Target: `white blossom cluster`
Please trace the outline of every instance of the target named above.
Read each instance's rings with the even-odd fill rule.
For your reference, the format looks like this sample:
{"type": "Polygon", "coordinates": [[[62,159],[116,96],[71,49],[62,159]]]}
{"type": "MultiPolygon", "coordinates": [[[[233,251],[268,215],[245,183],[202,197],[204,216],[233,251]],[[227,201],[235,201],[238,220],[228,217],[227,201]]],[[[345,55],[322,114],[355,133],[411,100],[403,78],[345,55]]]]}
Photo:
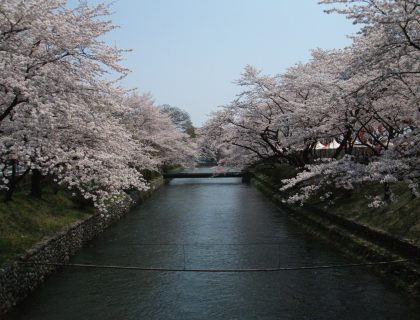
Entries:
{"type": "Polygon", "coordinates": [[[148,187],[141,170],[157,170],[165,164],[180,164],[189,161],[194,155],[194,147],[184,134],[179,132],[167,116],[159,111],[149,96],[130,95],[116,84],[129,71],[120,64],[122,50],[109,46],[100,40],[101,36],[116,27],[109,20],[108,8],[103,4],[91,7],[82,1],[76,9],[69,9],[63,0],[0,0],[0,150],[1,174],[0,189],[11,190],[22,175],[38,169],[43,175],[51,175],[56,182],[92,201],[100,210],[106,210],[106,204],[122,192],[132,189],[144,190],[148,187]],[[117,74],[117,80],[109,80],[108,74],[117,74]]]}
{"type": "Polygon", "coordinates": [[[212,138],[202,142],[202,149],[213,155],[221,162],[243,167],[258,161],[286,162],[301,169],[295,178],[284,181],[283,191],[299,184],[301,192],[288,200],[301,202],[318,192],[324,193],[327,185],[351,190],[356,183],[370,182],[383,184],[388,191],[389,184],[404,180],[410,188],[414,196],[418,195],[418,184],[420,173],[420,129],[420,6],[417,0],[322,0],[322,4],[338,6],[326,11],[344,14],[355,23],[362,24],[361,32],[353,37],[353,45],[339,50],[314,49],[310,62],[298,64],[288,69],[284,74],[272,76],[265,75],[249,65],[236,83],[244,89],[233,102],[219,109],[205,125],[201,134],[212,138]],[[319,154],[318,145],[333,142],[338,144],[326,155],[319,154]]]}

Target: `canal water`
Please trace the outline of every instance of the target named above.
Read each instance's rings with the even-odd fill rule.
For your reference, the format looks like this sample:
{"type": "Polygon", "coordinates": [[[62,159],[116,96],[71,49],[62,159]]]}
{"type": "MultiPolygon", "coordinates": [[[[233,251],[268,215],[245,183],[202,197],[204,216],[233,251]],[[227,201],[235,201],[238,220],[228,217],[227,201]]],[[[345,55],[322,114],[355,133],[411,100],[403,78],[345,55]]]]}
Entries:
{"type": "MultiPolygon", "coordinates": [[[[156,272],[147,271],[73,268],[65,268],[53,275],[11,315],[10,319],[68,320],[97,319],[372,319],[419,319],[420,306],[391,287],[364,267],[357,268],[243,273],[156,272]]],[[[212,179],[175,179],[91,243],[72,259],[72,263],[196,269],[269,268],[351,263],[355,262],[308,235],[298,226],[293,223],[258,191],[235,178],[216,178],[212,179]]]]}

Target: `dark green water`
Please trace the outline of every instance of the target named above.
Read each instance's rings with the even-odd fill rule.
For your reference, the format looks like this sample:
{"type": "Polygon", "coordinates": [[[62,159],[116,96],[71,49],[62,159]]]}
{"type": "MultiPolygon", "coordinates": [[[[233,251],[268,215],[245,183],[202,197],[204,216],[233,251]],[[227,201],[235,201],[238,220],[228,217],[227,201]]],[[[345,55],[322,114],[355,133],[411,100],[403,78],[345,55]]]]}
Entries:
{"type": "MultiPolygon", "coordinates": [[[[11,315],[11,319],[80,319],[313,319],[419,319],[420,305],[396,291],[364,267],[344,269],[309,270],[262,273],[207,273],[151,272],[128,270],[78,269],[64,269],[53,275],[11,315]]],[[[81,251],[71,262],[150,267],[197,268],[266,268],[354,262],[311,237],[291,222],[254,188],[240,183],[240,179],[175,179],[81,251]]]]}

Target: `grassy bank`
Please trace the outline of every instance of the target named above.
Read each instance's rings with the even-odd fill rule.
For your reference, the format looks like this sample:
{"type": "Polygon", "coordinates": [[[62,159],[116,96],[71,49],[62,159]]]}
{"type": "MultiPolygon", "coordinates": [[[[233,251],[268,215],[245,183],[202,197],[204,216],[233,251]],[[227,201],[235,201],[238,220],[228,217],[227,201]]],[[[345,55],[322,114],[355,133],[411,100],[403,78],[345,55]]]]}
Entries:
{"type": "Polygon", "coordinates": [[[79,204],[76,203],[69,193],[64,190],[53,192],[52,188],[44,187],[42,199],[33,198],[27,195],[28,191],[18,191],[14,196],[13,201],[5,202],[2,198],[0,201],[0,267],[46,236],[50,236],[60,230],[65,226],[79,219],[81,219],[93,213],[93,208],[87,208],[81,209],[79,204]]]}
{"type": "MultiPolygon", "coordinates": [[[[332,201],[328,203],[322,201],[318,198],[313,198],[308,201],[309,205],[322,209],[326,211],[367,226],[371,228],[386,232],[392,235],[416,244],[420,246],[420,198],[413,199],[409,190],[403,183],[398,183],[391,186],[392,191],[396,198],[393,202],[383,207],[377,208],[372,208],[368,206],[371,201],[366,195],[383,197],[383,186],[376,184],[369,184],[356,186],[354,190],[349,191],[339,190],[332,190],[334,195],[332,201]]],[[[257,174],[262,176],[273,184],[280,187],[282,179],[294,177],[295,169],[286,165],[278,165],[276,166],[259,166],[256,170],[257,174]]],[[[291,189],[283,194],[285,199],[292,194],[296,193],[298,189],[291,189]]]]}

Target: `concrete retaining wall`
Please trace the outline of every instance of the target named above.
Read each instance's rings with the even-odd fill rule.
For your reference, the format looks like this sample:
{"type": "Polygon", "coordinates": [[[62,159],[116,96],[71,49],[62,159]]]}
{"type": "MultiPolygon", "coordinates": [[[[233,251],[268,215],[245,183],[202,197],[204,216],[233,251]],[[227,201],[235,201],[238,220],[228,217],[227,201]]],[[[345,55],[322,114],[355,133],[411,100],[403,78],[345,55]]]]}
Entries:
{"type": "Polygon", "coordinates": [[[76,222],[68,226],[55,235],[44,239],[29,249],[17,259],[6,267],[0,270],[0,316],[9,311],[32,291],[43,282],[48,275],[56,269],[54,266],[22,264],[26,262],[40,262],[61,263],[65,262],[89,241],[98,235],[130,211],[132,207],[140,203],[164,183],[162,177],[151,181],[151,188],[146,192],[134,192],[127,196],[118,203],[114,204],[106,214],[97,213],[85,219],[76,222]]]}

